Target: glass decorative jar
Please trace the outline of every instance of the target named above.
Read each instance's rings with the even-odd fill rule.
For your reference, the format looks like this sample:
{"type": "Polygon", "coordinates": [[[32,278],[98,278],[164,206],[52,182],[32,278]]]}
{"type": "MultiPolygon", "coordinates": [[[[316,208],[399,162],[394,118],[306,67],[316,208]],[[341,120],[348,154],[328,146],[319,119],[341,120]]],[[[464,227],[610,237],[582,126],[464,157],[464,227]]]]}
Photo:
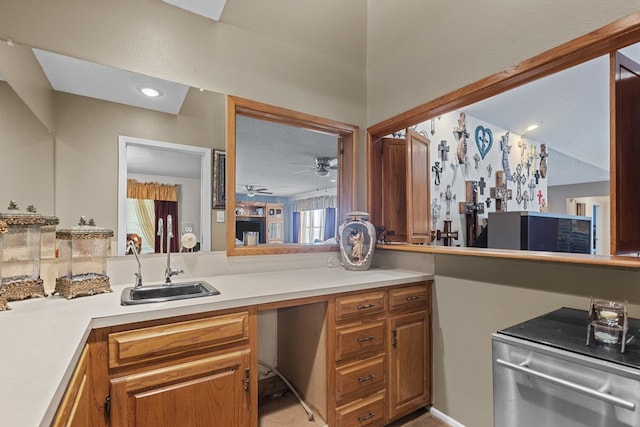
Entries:
{"type": "MultiPolygon", "coordinates": [[[[2,259],[3,247],[3,235],[8,232],[8,226],[6,222],[0,219],[0,260],[2,259]]],[[[10,309],[7,305],[7,299],[4,294],[4,290],[0,287],[0,311],[4,311],[10,309]]],[[[2,276],[2,264],[0,261],[0,279],[2,276]]]]}
{"type": "Polygon", "coordinates": [[[79,296],[93,295],[99,293],[111,292],[110,282],[106,272],[106,258],[110,254],[111,240],[114,234],[113,230],[96,227],[93,221],[81,217],[79,225],[70,229],[61,229],[56,232],[56,237],[58,241],[59,267],[59,276],[56,280],[55,293],[69,299],[79,296]]]}
{"type": "Polygon", "coordinates": [[[26,298],[47,296],[40,274],[41,227],[45,222],[44,216],[36,214],[34,206],[29,206],[26,211],[21,211],[14,201],[10,201],[8,212],[0,213],[0,218],[7,226],[7,231],[2,235],[3,242],[1,254],[0,270],[1,278],[0,288],[5,298],[9,301],[21,300],[26,298]]]}
{"type": "Polygon", "coordinates": [[[50,216],[44,215],[45,222],[41,228],[41,250],[40,259],[56,259],[56,229],[59,222],[58,217],[54,216],[50,216]]]}
{"type": "Polygon", "coordinates": [[[376,234],[375,227],[368,220],[369,214],[364,212],[349,212],[346,221],[340,225],[338,234],[340,251],[343,264],[345,269],[350,270],[366,270],[370,268],[376,240],[376,234]]]}

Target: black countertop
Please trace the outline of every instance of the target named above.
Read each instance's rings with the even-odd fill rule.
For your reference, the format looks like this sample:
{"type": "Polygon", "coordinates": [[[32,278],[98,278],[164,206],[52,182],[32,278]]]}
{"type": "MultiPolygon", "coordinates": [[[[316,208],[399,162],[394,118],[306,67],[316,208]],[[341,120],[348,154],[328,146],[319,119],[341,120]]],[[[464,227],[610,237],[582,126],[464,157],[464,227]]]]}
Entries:
{"type": "Polygon", "coordinates": [[[498,333],[557,348],[634,368],[640,368],[640,320],[629,318],[626,349],[624,354],[620,353],[621,345],[604,344],[594,339],[592,331],[589,346],[586,345],[587,331],[589,320],[587,311],[566,308],[562,308],[502,330],[498,331],[498,333]]]}

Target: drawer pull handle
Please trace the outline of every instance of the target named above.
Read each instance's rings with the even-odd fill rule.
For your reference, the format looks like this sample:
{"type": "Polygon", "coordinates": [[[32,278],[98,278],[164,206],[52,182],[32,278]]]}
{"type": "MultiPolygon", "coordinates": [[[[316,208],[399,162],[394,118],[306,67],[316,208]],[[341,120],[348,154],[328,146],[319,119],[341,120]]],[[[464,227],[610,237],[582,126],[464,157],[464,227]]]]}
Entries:
{"type": "Polygon", "coordinates": [[[375,417],[375,413],[369,412],[368,414],[362,417],[358,417],[357,420],[360,424],[361,423],[374,417],[375,417]]]}
{"type": "Polygon", "coordinates": [[[358,382],[361,383],[373,380],[374,378],[375,380],[376,375],[372,374],[370,374],[365,377],[359,378],[358,377],[358,382]]]}
{"type": "Polygon", "coordinates": [[[360,343],[368,342],[373,340],[376,338],[373,336],[365,336],[367,337],[362,337],[357,339],[357,342],[360,343]]]}
{"type": "Polygon", "coordinates": [[[420,295],[416,295],[414,296],[410,296],[405,299],[409,302],[414,301],[421,299],[421,297],[420,295]]]}
{"type": "Polygon", "coordinates": [[[367,309],[375,307],[375,304],[367,303],[369,304],[362,304],[357,306],[357,309],[360,310],[367,309]]]}

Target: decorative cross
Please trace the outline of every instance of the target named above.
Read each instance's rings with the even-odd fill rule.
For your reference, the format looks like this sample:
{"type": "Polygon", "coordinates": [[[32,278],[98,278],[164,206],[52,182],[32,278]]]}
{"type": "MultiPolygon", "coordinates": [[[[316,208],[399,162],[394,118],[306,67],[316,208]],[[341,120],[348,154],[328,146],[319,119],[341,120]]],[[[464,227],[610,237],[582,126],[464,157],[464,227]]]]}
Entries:
{"type": "Polygon", "coordinates": [[[469,247],[473,246],[477,237],[479,225],[478,218],[478,214],[484,214],[484,203],[478,201],[478,183],[475,181],[466,181],[466,202],[459,202],[459,213],[466,216],[467,233],[466,236],[466,245],[469,247]]]}
{"type": "Polygon", "coordinates": [[[547,174],[547,160],[546,160],[549,155],[547,151],[547,147],[546,144],[541,144],[540,147],[540,164],[539,169],[541,178],[546,178],[547,174]]]}
{"type": "Polygon", "coordinates": [[[541,204],[542,200],[543,194],[541,190],[540,189],[537,193],[538,200],[538,204],[541,204]]]}
{"type": "Polygon", "coordinates": [[[468,171],[470,164],[468,156],[465,156],[464,158],[464,162],[462,163],[464,166],[464,175],[467,176],[468,176],[468,171]]]}
{"type": "Polygon", "coordinates": [[[486,186],[486,183],[484,177],[481,177],[478,183],[479,190],[479,194],[482,195],[484,195],[484,190],[486,186]]]}
{"type": "Polygon", "coordinates": [[[436,228],[436,224],[440,216],[441,209],[441,205],[438,203],[438,199],[434,198],[432,201],[432,218],[433,226],[434,230],[436,228]]]}
{"type": "Polygon", "coordinates": [[[530,176],[531,174],[531,166],[535,166],[536,152],[536,146],[532,144],[530,147],[530,151],[527,158],[527,166],[528,170],[527,171],[527,175],[530,176]]]}
{"type": "Polygon", "coordinates": [[[512,180],[511,173],[509,163],[509,154],[511,149],[511,145],[509,144],[509,140],[510,132],[508,132],[501,137],[500,144],[500,148],[502,152],[502,164],[503,170],[506,174],[507,180],[512,180]]]}
{"type": "Polygon", "coordinates": [[[516,199],[515,199],[518,204],[521,204],[523,200],[522,191],[522,187],[526,182],[526,177],[522,173],[522,165],[518,164],[516,167],[516,171],[512,175],[512,180],[517,183],[516,199]]]}
{"type": "Polygon", "coordinates": [[[539,170],[536,170],[534,176],[536,184],[536,185],[539,184],[539,180],[541,177],[539,170]]]}
{"type": "Polygon", "coordinates": [[[477,153],[475,153],[473,157],[473,159],[475,163],[475,169],[478,170],[479,166],[479,162],[481,159],[480,155],[477,153]]]}
{"type": "Polygon", "coordinates": [[[534,179],[532,178],[529,183],[528,186],[530,194],[530,196],[529,200],[532,201],[534,200],[534,190],[536,186],[534,182],[534,179]]]}
{"type": "Polygon", "coordinates": [[[507,176],[506,172],[502,171],[496,171],[496,187],[490,188],[490,197],[496,200],[495,212],[507,212],[507,206],[508,200],[512,200],[512,190],[507,188],[507,176]]]}
{"type": "Polygon", "coordinates": [[[451,226],[452,220],[445,219],[443,229],[442,231],[438,230],[437,231],[436,237],[438,241],[442,239],[444,246],[451,246],[452,240],[454,239],[458,240],[458,231],[451,231],[451,226]]]}
{"type": "Polygon", "coordinates": [[[485,200],[485,201],[487,208],[490,208],[491,206],[491,200],[492,202],[491,198],[487,197],[485,200]]]}
{"type": "Polygon", "coordinates": [[[465,159],[467,152],[467,138],[469,137],[469,133],[466,128],[466,114],[463,112],[461,112],[458,121],[458,125],[453,131],[454,138],[458,141],[457,151],[456,151],[458,163],[460,164],[464,164],[465,159]]]}
{"type": "Polygon", "coordinates": [[[526,153],[527,145],[526,141],[523,139],[522,139],[518,142],[518,146],[520,149],[520,155],[521,163],[525,163],[524,161],[526,153]]]}
{"type": "Polygon", "coordinates": [[[447,140],[441,140],[440,144],[438,146],[439,153],[440,155],[440,159],[445,163],[448,159],[448,154],[450,150],[450,148],[447,144],[447,140]]]}
{"type": "Polygon", "coordinates": [[[528,209],[528,205],[529,197],[528,191],[525,190],[523,193],[523,209],[526,210],[528,209]]]}
{"type": "Polygon", "coordinates": [[[451,170],[453,171],[452,182],[452,186],[454,183],[456,178],[456,174],[459,167],[459,164],[457,163],[450,163],[451,170]]]}
{"type": "Polygon", "coordinates": [[[491,178],[491,174],[493,169],[491,165],[489,165],[491,164],[487,165],[486,169],[488,173],[487,177],[490,178],[491,178]]]}
{"type": "Polygon", "coordinates": [[[432,166],[431,170],[434,174],[434,183],[436,186],[440,185],[441,179],[441,173],[443,172],[443,168],[440,166],[440,162],[436,161],[434,165],[432,166]]]}
{"type": "Polygon", "coordinates": [[[446,189],[444,193],[440,192],[440,197],[445,201],[446,207],[446,218],[449,219],[450,217],[451,209],[451,202],[456,199],[456,195],[452,193],[451,185],[447,185],[446,189]]]}

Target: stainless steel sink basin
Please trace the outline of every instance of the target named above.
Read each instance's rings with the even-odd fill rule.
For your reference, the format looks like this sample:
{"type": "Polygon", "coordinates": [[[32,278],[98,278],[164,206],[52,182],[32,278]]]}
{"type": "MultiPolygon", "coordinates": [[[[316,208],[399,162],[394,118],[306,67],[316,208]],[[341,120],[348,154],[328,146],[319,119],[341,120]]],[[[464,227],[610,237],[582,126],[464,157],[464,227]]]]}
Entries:
{"type": "Polygon", "coordinates": [[[156,285],[137,287],[128,287],[124,289],[121,295],[121,305],[129,305],[178,300],[217,295],[221,293],[206,281],[195,281],[193,282],[176,283],[167,285],[156,285]]]}

